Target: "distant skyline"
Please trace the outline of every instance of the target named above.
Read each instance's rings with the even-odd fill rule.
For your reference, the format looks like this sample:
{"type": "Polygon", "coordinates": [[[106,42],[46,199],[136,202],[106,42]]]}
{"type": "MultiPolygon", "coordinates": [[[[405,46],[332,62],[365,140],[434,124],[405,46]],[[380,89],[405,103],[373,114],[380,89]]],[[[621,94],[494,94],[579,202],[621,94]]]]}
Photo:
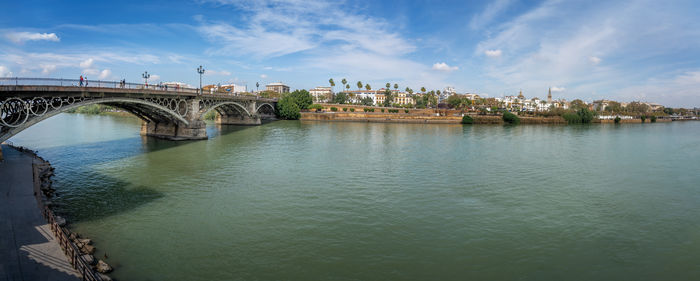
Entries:
{"type": "Polygon", "coordinates": [[[697,20],[700,4],[696,1],[534,1],[500,0],[484,2],[473,1],[351,1],[283,0],[238,1],[230,0],[201,0],[197,1],[92,1],[88,2],[10,1],[0,11],[0,76],[76,78],[83,73],[91,79],[142,81],[140,74],[147,70],[152,75],[149,81],[179,81],[198,86],[197,65],[205,66],[204,83],[239,83],[255,90],[255,85],[281,81],[299,90],[328,85],[328,79],[333,78],[338,86],[345,77],[353,90],[357,81],[371,84],[373,89],[382,88],[387,82],[418,91],[422,86],[438,90],[450,85],[460,92],[478,93],[491,97],[515,95],[522,89],[525,96],[545,98],[550,87],[555,98],[592,100],[611,99],[625,102],[639,100],[677,107],[700,107],[700,24],[697,20]]]}

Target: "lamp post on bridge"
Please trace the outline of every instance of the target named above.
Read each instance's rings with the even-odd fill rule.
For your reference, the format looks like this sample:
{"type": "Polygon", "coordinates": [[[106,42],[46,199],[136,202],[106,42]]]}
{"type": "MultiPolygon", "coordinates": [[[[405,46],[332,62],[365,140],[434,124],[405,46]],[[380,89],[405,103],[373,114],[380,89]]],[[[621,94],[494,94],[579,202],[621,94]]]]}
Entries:
{"type": "Polygon", "coordinates": [[[145,80],[145,85],[147,89],[148,87],[148,79],[149,79],[151,75],[146,71],[142,74],[142,76],[145,80]]]}
{"type": "Polygon", "coordinates": [[[202,90],[202,75],[204,74],[205,70],[200,64],[199,68],[197,68],[197,72],[199,73],[200,77],[200,95],[201,95],[203,91],[202,90]]]}

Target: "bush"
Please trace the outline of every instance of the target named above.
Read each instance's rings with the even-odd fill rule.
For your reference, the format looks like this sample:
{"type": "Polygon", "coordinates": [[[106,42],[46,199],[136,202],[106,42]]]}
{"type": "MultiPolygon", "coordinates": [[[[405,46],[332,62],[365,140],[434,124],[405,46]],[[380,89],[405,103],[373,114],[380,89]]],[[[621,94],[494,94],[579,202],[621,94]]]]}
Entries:
{"type": "Polygon", "coordinates": [[[364,113],[365,112],[369,112],[369,108],[363,108],[364,113]]]}
{"type": "Polygon", "coordinates": [[[652,122],[650,123],[655,123],[657,121],[657,117],[655,116],[651,116],[650,121],[652,122]]]}
{"type": "Polygon", "coordinates": [[[384,111],[385,113],[385,109],[381,109],[382,114],[384,111]]]}
{"type": "Polygon", "coordinates": [[[617,124],[619,124],[621,120],[622,119],[618,116],[614,119],[614,123],[617,124]]]}
{"type": "Polygon", "coordinates": [[[594,117],[594,112],[586,108],[582,108],[578,110],[577,113],[581,118],[581,123],[591,123],[594,117]]]}
{"type": "Polygon", "coordinates": [[[280,118],[291,120],[295,120],[300,118],[300,108],[295,102],[293,97],[286,96],[279,100],[277,106],[278,114],[280,118]]]}
{"type": "Polygon", "coordinates": [[[504,112],[502,117],[503,121],[507,123],[507,124],[511,124],[515,125],[519,124],[520,120],[520,118],[514,114],[506,111],[507,112],[504,112]]]}
{"type": "Polygon", "coordinates": [[[404,110],[405,113],[409,113],[409,110],[407,109],[404,110]]]}
{"type": "Polygon", "coordinates": [[[569,124],[577,124],[582,122],[581,119],[581,117],[577,114],[573,112],[567,112],[562,115],[562,116],[567,122],[569,124]]]}
{"type": "Polygon", "coordinates": [[[323,108],[323,106],[319,104],[313,104],[309,106],[308,109],[313,110],[322,110],[323,108]]]}
{"type": "Polygon", "coordinates": [[[463,124],[473,124],[474,121],[472,117],[468,115],[464,115],[461,122],[463,124]]]}
{"type": "Polygon", "coordinates": [[[334,112],[338,111],[338,108],[334,107],[329,108],[332,109],[330,110],[334,112]]]}
{"type": "Polygon", "coordinates": [[[644,123],[645,123],[646,117],[647,116],[641,116],[641,122],[644,123]]]}
{"type": "Polygon", "coordinates": [[[355,108],[350,108],[351,113],[352,112],[355,112],[355,108]]]}
{"type": "Polygon", "coordinates": [[[342,110],[345,112],[349,111],[348,110],[348,108],[343,108],[342,110]]]}
{"type": "Polygon", "coordinates": [[[371,112],[375,112],[375,109],[374,108],[370,108],[369,111],[371,112]]]}

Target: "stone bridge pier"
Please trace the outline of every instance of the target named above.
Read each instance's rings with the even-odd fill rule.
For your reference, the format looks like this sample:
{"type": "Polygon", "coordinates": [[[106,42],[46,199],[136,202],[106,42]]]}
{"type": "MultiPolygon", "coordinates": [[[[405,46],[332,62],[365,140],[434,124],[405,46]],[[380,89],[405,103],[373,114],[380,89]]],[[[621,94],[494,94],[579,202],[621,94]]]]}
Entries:
{"type": "MultiPolygon", "coordinates": [[[[187,123],[180,121],[169,121],[145,120],[140,131],[142,135],[151,136],[173,140],[198,140],[207,138],[204,116],[213,111],[216,112],[215,123],[222,125],[261,125],[263,119],[275,119],[275,104],[271,102],[259,102],[252,100],[235,101],[206,98],[195,98],[187,101],[185,113],[182,117],[187,121],[187,123]]],[[[178,108],[179,112],[183,112],[183,109],[178,108]]]]}

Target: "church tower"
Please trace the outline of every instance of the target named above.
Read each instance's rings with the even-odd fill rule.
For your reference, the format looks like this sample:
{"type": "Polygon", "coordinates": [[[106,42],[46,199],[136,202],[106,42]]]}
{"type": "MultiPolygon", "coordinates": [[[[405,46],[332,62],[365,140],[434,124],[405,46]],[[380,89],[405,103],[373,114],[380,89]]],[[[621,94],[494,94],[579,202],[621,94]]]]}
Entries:
{"type": "Polygon", "coordinates": [[[525,98],[523,94],[522,95],[522,90],[520,90],[518,97],[520,99],[524,99],[525,98]]]}
{"type": "Polygon", "coordinates": [[[552,102],[552,98],[551,89],[550,87],[549,90],[547,98],[547,102],[550,103],[552,102]]]}

